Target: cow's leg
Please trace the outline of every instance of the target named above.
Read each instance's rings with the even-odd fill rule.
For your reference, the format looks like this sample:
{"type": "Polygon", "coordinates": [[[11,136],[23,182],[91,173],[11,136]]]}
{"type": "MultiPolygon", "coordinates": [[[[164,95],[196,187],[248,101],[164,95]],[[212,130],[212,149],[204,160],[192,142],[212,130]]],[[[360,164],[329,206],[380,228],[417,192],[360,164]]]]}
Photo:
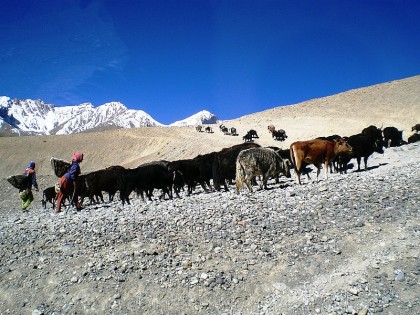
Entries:
{"type": "Polygon", "coordinates": [[[367,163],[368,157],[366,157],[368,156],[364,157],[364,162],[365,170],[367,170],[367,163]]]}
{"type": "Polygon", "coordinates": [[[296,179],[298,184],[301,185],[300,174],[300,172],[299,171],[295,169],[296,179]]]}
{"type": "Polygon", "coordinates": [[[279,184],[279,178],[280,174],[276,174],[274,175],[275,181],[276,182],[274,183],[279,184]]]}
{"type": "Polygon", "coordinates": [[[101,191],[99,191],[97,195],[97,201],[99,204],[99,199],[103,204],[104,202],[104,200],[103,195],[101,191]]]}
{"type": "Polygon", "coordinates": [[[204,180],[200,180],[199,182],[204,191],[207,193],[209,192],[208,188],[207,188],[205,183],[204,180]]]}
{"type": "Polygon", "coordinates": [[[210,191],[214,190],[213,189],[211,185],[210,180],[205,180],[205,184],[206,183],[209,190],[210,191]]]}
{"type": "Polygon", "coordinates": [[[316,177],[317,183],[319,180],[320,168],[317,167],[317,172],[316,177]]]}
{"type": "Polygon", "coordinates": [[[263,177],[262,184],[263,182],[263,189],[267,190],[268,189],[267,184],[268,180],[268,176],[264,174],[263,177]]]}
{"type": "Polygon", "coordinates": [[[361,157],[357,157],[358,171],[360,171],[361,157]]]}
{"type": "Polygon", "coordinates": [[[192,194],[194,186],[195,186],[195,184],[192,180],[188,180],[187,183],[187,194],[188,196],[192,194]]]}
{"type": "Polygon", "coordinates": [[[326,160],[324,164],[325,170],[325,176],[327,180],[328,178],[329,169],[328,171],[329,168],[329,162],[327,161],[326,160]]]}
{"type": "Polygon", "coordinates": [[[223,178],[222,180],[224,188],[226,192],[229,191],[227,184],[225,179],[223,178]]]}
{"type": "MultiPolygon", "coordinates": [[[[319,175],[321,171],[321,165],[319,164],[317,165],[315,165],[317,169],[317,183],[319,180],[319,175]]],[[[326,170],[327,172],[327,167],[326,170]]]]}
{"type": "Polygon", "coordinates": [[[240,180],[238,178],[236,181],[236,190],[237,194],[239,194],[242,187],[242,184],[240,180]]]}
{"type": "Polygon", "coordinates": [[[244,179],[246,185],[251,193],[253,192],[251,183],[251,179],[248,177],[246,177],[245,180],[244,179]]]}
{"type": "Polygon", "coordinates": [[[295,150],[291,148],[291,154],[293,154],[293,156],[292,160],[294,160],[295,167],[294,165],[294,167],[296,179],[298,184],[301,185],[300,174],[300,173],[302,166],[302,159],[298,158],[298,157],[295,150]]]}
{"type": "Polygon", "coordinates": [[[155,189],[151,188],[153,189],[145,190],[146,194],[147,198],[148,196],[149,201],[152,201],[153,194],[153,190],[155,189]]]}
{"type": "Polygon", "coordinates": [[[173,185],[173,190],[178,198],[180,198],[179,193],[179,188],[175,185],[173,185]]]}
{"type": "Polygon", "coordinates": [[[259,176],[258,178],[260,183],[258,183],[257,178],[257,176],[248,175],[249,177],[249,179],[251,186],[258,186],[256,185],[260,186],[261,190],[262,188],[261,182],[259,176]]]}

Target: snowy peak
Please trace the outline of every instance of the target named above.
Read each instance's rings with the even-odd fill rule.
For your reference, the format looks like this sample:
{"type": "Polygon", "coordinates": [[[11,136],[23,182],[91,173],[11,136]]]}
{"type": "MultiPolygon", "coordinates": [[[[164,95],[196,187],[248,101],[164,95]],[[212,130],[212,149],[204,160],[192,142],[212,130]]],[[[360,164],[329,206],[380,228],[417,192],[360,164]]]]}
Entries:
{"type": "Polygon", "coordinates": [[[155,120],[149,115],[143,111],[139,110],[128,110],[122,103],[116,102],[110,102],[97,107],[97,108],[86,106],[82,112],[76,114],[60,126],[60,130],[57,131],[56,134],[66,134],[85,131],[95,129],[118,128],[132,128],[143,127],[164,126],[155,120]]]}
{"type": "MultiPolygon", "coordinates": [[[[135,110],[129,109],[123,104],[119,102],[109,102],[96,107],[89,103],[83,103],[78,105],[57,107],[51,104],[47,104],[40,100],[33,100],[29,99],[21,100],[16,98],[12,99],[6,96],[0,96],[0,135],[34,135],[69,134],[82,132],[90,130],[102,130],[112,128],[130,128],[160,126],[164,126],[142,110],[135,110]]],[[[190,126],[202,124],[213,124],[219,121],[215,115],[205,110],[199,112],[185,119],[170,124],[170,126],[190,126]]]]}
{"type": "Polygon", "coordinates": [[[205,124],[215,124],[219,122],[219,121],[218,117],[206,110],[203,110],[183,120],[177,121],[169,125],[172,126],[191,126],[205,124]]]}
{"type": "Polygon", "coordinates": [[[20,132],[32,134],[48,134],[49,125],[45,120],[49,117],[49,113],[55,108],[50,104],[46,104],[40,100],[35,100],[25,99],[27,100],[12,99],[2,96],[0,99],[0,119],[11,127],[14,133],[20,133],[20,132]]]}
{"type": "Polygon", "coordinates": [[[11,99],[5,96],[0,96],[0,133],[8,135],[11,134],[28,135],[47,134],[71,134],[93,129],[116,128],[128,128],[158,126],[164,126],[142,110],[129,110],[121,102],[110,102],[99,106],[95,108],[91,103],[85,103],[74,106],[70,106],[56,107],[51,104],[46,104],[40,100],[28,100],[11,99]]]}

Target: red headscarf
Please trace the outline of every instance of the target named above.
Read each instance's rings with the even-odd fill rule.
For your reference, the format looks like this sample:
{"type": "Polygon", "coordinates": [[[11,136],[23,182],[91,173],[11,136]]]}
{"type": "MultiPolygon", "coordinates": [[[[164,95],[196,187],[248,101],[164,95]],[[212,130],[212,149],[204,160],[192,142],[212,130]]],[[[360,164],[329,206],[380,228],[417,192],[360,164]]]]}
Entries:
{"type": "Polygon", "coordinates": [[[76,161],[80,163],[81,162],[83,161],[83,153],[78,151],[74,153],[71,159],[72,161],[76,161]]]}

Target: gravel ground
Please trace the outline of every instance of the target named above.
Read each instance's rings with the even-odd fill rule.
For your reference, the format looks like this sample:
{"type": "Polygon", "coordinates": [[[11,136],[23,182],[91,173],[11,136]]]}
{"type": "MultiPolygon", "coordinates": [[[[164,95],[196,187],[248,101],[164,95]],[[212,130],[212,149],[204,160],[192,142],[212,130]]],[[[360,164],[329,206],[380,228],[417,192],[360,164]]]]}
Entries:
{"type": "MultiPolygon", "coordinates": [[[[73,209],[58,215],[41,207],[39,193],[27,213],[22,213],[17,191],[2,180],[0,190],[0,247],[0,314],[396,314],[420,314],[419,261],[420,158],[420,145],[413,144],[398,148],[387,149],[384,155],[374,155],[369,161],[369,170],[360,172],[350,171],[347,175],[332,174],[328,180],[308,182],[304,177],[304,185],[298,186],[293,179],[282,179],[280,184],[271,183],[270,190],[251,193],[243,190],[239,196],[233,191],[204,193],[198,188],[192,196],[171,200],[146,202],[135,198],[130,206],[123,206],[118,202],[87,206],[79,213],[73,209]]],[[[38,180],[43,188],[56,179],[45,177],[38,180]]]]}

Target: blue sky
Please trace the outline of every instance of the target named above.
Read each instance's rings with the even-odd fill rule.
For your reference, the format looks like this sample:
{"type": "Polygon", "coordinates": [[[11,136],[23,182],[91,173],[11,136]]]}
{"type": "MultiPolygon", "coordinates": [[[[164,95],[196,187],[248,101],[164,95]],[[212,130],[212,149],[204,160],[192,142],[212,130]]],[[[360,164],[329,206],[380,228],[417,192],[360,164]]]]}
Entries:
{"type": "Polygon", "coordinates": [[[420,74],[420,0],[375,1],[365,0],[252,1],[158,0],[149,1],[107,0],[21,0],[11,1],[1,0],[0,23],[0,95],[21,98],[40,99],[58,106],[91,102],[95,107],[110,101],[120,101],[131,109],[142,109],[161,123],[168,124],[206,109],[224,119],[231,119],[278,106],[292,104],[357,88],[420,74]]]}

